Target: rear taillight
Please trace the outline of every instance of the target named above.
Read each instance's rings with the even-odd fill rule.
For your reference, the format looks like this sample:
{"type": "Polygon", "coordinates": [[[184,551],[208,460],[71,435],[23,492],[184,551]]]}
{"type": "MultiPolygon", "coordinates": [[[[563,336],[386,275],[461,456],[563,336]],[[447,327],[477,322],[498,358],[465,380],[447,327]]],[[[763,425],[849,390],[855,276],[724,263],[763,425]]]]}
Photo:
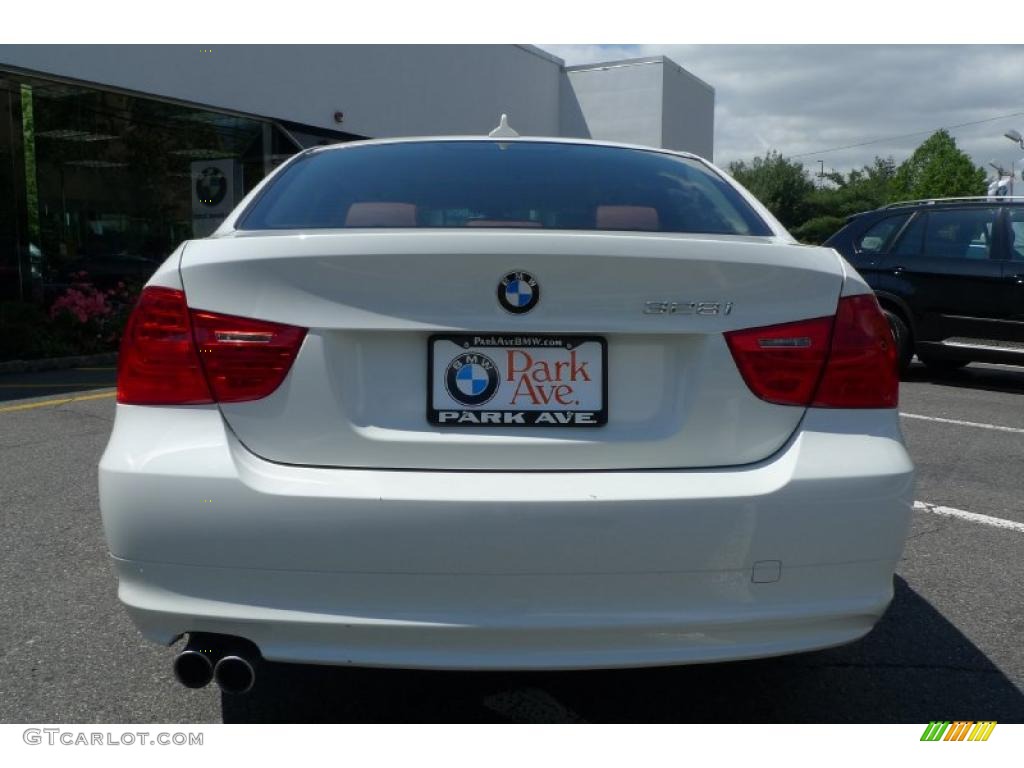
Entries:
{"type": "Polygon", "coordinates": [[[751,391],[763,400],[785,405],[843,408],[888,408],[897,406],[898,380],[895,347],[890,328],[874,296],[870,294],[840,298],[836,316],[819,318],[773,326],[728,332],[725,337],[740,372],[751,391]]]}
{"type": "Polygon", "coordinates": [[[219,402],[235,402],[260,399],[274,392],[288,373],[306,333],[304,328],[224,315],[203,311],[191,311],[193,330],[206,376],[215,400],[219,402]]]}
{"type": "Polygon", "coordinates": [[[762,399],[778,404],[807,406],[813,397],[827,354],[833,322],[832,316],[779,325],[735,331],[724,334],[742,376],[753,393],[762,399]]]}
{"type": "Polygon", "coordinates": [[[841,298],[836,316],[828,362],[812,405],[816,407],[849,408],[895,408],[898,404],[899,379],[896,347],[890,326],[873,293],[841,298]]]}
{"type": "Polygon", "coordinates": [[[121,344],[118,368],[118,403],[146,405],[214,403],[260,399],[272,393],[286,377],[307,329],[188,309],[184,293],[179,290],[155,286],[145,288],[129,319],[121,344]]]}
{"type": "Polygon", "coordinates": [[[128,404],[196,404],[214,402],[202,371],[192,334],[188,309],[183,291],[162,287],[146,287],[128,321],[121,343],[118,363],[117,402],[128,404]]]}

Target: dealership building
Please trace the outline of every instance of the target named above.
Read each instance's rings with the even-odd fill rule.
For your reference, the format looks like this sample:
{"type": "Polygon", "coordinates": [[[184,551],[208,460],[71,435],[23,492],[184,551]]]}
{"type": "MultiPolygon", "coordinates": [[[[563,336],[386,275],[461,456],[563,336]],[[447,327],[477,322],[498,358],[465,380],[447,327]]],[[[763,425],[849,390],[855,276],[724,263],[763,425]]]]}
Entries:
{"type": "Polygon", "coordinates": [[[710,158],[713,154],[714,90],[665,56],[572,66],[538,48],[518,45],[462,46],[59,46],[1,45],[0,58],[0,302],[49,302],[83,272],[96,285],[143,282],[180,240],[207,235],[246,192],[277,165],[304,147],[369,138],[487,133],[506,112],[511,126],[524,135],[596,138],[690,151],[710,158]]]}

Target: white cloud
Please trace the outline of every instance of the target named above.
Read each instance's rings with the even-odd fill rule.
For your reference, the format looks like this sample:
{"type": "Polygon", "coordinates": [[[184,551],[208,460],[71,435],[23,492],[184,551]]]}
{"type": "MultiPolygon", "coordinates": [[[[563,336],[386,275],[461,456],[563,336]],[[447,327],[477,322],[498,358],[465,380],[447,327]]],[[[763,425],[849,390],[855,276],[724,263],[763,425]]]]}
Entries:
{"type": "MultiPolygon", "coordinates": [[[[874,46],[809,46],[655,45],[624,46],[554,45],[544,47],[570,64],[664,54],[716,88],[715,161],[721,164],[762,154],[767,146],[799,159],[816,170],[821,159],[827,168],[846,169],[870,162],[876,154],[902,160],[935,129],[1024,111],[1024,46],[928,46],[924,45],[874,46]],[[833,149],[880,139],[884,141],[848,149],[833,149]]],[[[1012,126],[1024,131],[1023,115],[950,130],[960,146],[981,166],[992,160],[1024,167],[1024,154],[1002,135],[1012,126]]]]}

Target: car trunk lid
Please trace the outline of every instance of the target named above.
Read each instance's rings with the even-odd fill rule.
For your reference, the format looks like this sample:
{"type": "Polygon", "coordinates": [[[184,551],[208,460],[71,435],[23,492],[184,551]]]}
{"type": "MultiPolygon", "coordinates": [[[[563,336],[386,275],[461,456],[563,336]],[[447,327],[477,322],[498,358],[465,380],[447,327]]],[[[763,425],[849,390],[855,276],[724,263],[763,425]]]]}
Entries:
{"type": "MultiPolygon", "coordinates": [[[[797,428],[805,409],[758,400],[744,382],[723,335],[729,331],[835,314],[844,276],[840,262],[831,251],[794,245],[771,238],[706,235],[508,231],[392,230],[248,233],[191,242],[182,256],[181,275],[190,307],[309,328],[290,374],[273,394],[260,400],[220,405],[227,424],[250,450],[271,461],[308,466],[460,470],[591,470],[733,466],[760,461],[778,450],[797,428]],[[571,410],[541,403],[554,423],[531,425],[497,423],[437,422],[438,377],[443,377],[466,341],[566,338],[593,361],[588,374],[606,379],[606,392],[588,389],[585,398],[601,397],[606,423],[566,426],[571,410]],[[530,311],[514,314],[498,300],[509,274],[532,277],[540,297],[530,311]],[[429,366],[431,351],[445,359],[429,366]]],[[[573,370],[566,353],[552,353],[546,373],[518,357],[519,369],[551,399],[556,382],[548,381],[556,368],[567,381],[573,370]]],[[[508,348],[497,346],[494,357],[508,356],[508,348]]]]}

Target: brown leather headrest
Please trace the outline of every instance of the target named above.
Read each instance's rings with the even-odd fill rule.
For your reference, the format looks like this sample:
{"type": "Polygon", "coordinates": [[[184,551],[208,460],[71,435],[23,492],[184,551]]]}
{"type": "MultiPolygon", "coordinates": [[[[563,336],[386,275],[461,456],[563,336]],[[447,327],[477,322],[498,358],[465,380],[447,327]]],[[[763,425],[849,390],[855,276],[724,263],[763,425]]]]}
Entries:
{"type": "Polygon", "coordinates": [[[659,230],[659,218],[656,208],[647,206],[613,205],[598,205],[596,211],[596,229],[623,230],[640,230],[655,231],[659,230]]]}
{"type": "Polygon", "coordinates": [[[345,219],[345,227],[411,227],[416,226],[416,206],[410,203],[390,202],[357,202],[350,206],[345,219]]]}

